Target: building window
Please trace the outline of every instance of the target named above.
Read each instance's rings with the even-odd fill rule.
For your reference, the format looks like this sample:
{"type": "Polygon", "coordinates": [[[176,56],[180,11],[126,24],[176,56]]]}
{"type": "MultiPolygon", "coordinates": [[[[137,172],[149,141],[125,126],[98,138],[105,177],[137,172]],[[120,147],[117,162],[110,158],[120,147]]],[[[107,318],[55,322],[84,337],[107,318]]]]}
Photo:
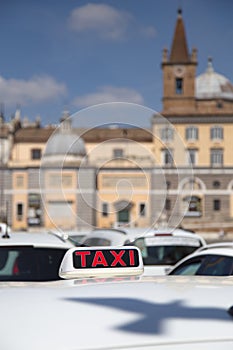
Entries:
{"type": "Polygon", "coordinates": [[[163,149],[162,152],[162,159],[163,165],[168,166],[172,166],[173,164],[173,150],[169,149],[163,149]]]}
{"type": "Polygon", "coordinates": [[[198,140],[198,128],[194,126],[190,126],[186,128],[186,140],[190,141],[191,139],[191,141],[196,140],[198,140]]]}
{"type": "Polygon", "coordinates": [[[221,201],[219,199],[215,199],[213,202],[213,210],[216,211],[220,211],[221,207],[221,201]]]}
{"type": "Polygon", "coordinates": [[[186,211],[184,216],[193,217],[200,217],[202,214],[202,205],[201,198],[194,196],[188,197],[190,196],[183,198],[183,203],[185,204],[184,208],[186,208],[186,211]]]}
{"type": "Polygon", "coordinates": [[[183,92],[183,79],[181,78],[176,78],[175,82],[176,86],[175,84],[176,90],[176,94],[182,94],[183,92]]]}
{"type": "Polygon", "coordinates": [[[108,215],[108,203],[102,203],[102,216],[107,217],[108,215]]]}
{"type": "Polygon", "coordinates": [[[211,153],[210,158],[212,168],[213,167],[219,167],[223,166],[223,150],[221,149],[211,149],[211,153]]]}
{"type": "Polygon", "coordinates": [[[41,149],[32,149],[31,152],[31,159],[36,160],[41,159],[41,149]]]}
{"type": "Polygon", "coordinates": [[[17,175],[16,178],[16,186],[17,188],[21,188],[24,187],[24,176],[22,175],[17,175]]]}
{"type": "Polygon", "coordinates": [[[123,149],[114,149],[113,152],[113,157],[116,158],[122,158],[124,154],[123,153],[123,149]]]}
{"type": "Polygon", "coordinates": [[[219,182],[221,181],[216,180],[214,181],[213,182],[213,188],[217,188],[215,189],[220,188],[221,183],[219,182]]]}
{"type": "Polygon", "coordinates": [[[146,204],[144,203],[140,203],[139,206],[139,215],[144,217],[145,215],[146,217],[146,204]]]}
{"type": "Polygon", "coordinates": [[[170,181],[166,181],[166,188],[168,191],[171,187],[171,182],[170,181]]]}
{"type": "Polygon", "coordinates": [[[187,150],[188,154],[187,153],[188,160],[188,164],[191,165],[196,165],[197,163],[197,150],[195,149],[189,149],[187,150]]]}
{"type": "Polygon", "coordinates": [[[172,141],[174,137],[174,130],[170,127],[164,127],[163,129],[162,127],[160,134],[161,132],[161,140],[165,142],[172,141]]]}
{"type": "Polygon", "coordinates": [[[170,199],[166,199],[165,202],[165,210],[171,210],[171,200],[170,199]]]}
{"type": "Polygon", "coordinates": [[[36,194],[32,193],[34,194],[29,194],[28,199],[28,225],[31,226],[38,226],[42,225],[42,219],[41,200],[40,195],[35,193],[36,194]]]}
{"type": "Polygon", "coordinates": [[[210,130],[210,134],[211,140],[223,140],[223,128],[219,126],[213,126],[210,130]]]}
{"type": "Polygon", "coordinates": [[[23,204],[22,203],[18,203],[17,206],[17,219],[18,221],[22,221],[23,217],[23,204]]]}

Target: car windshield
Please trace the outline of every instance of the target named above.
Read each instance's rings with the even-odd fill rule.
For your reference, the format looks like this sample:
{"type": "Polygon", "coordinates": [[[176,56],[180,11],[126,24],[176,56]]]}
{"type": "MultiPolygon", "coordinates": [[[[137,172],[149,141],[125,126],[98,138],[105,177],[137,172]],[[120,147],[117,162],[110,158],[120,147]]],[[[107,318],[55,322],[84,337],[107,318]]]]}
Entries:
{"type": "Polygon", "coordinates": [[[5,246],[0,248],[0,281],[47,281],[56,280],[60,279],[59,274],[59,268],[64,255],[67,249],[49,248],[37,248],[29,246],[5,246]]]}
{"type": "Polygon", "coordinates": [[[85,236],[86,235],[70,235],[68,239],[70,242],[76,246],[80,246],[80,245],[82,241],[85,236]]]}
{"type": "Polygon", "coordinates": [[[228,256],[214,255],[204,255],[192,258],[191,258],[179,266],[169,273],[171,275],[198,275],[226,276],[233,275],[233,257],[228,256]]]}
{"type": "Polygon", "coordinates": [[[83,241],[81,245],[84,246],[109,246],[111,245],[111,241],[109,239],[94,237],[90,238],[88,238],[83,241]]]}
{"type": "Polygon", "coordinates": [[[161,243],[157,245],[145,245],[145,238],[138,238],[134,243],[141,251],[144,265],[173,265],[186,256],[190,254],[195,251],[199,247],[196,245],[194,246],[190,245],[174,244],[170,244],[166,243],[166,244],[161,243]]]}

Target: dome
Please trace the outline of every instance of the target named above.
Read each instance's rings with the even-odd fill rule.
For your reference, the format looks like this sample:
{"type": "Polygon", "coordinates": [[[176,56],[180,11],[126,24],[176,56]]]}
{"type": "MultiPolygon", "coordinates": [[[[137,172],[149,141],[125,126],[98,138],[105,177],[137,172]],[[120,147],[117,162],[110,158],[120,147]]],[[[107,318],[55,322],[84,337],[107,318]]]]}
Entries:
{"type": "Polygon", "coordinates": [[[45,151],[45,155],[51,155],[49,156],[56,155],[67,155],[80,156],[78,157],[87,155],[86,154],[85,145],[83,139],[79,137],[80,136],[73,134],[69,134],[57,133],[53,135],[52,135],[49,140],[45,151]]]}
{"type": "Polygon", "coordinates": [[[196,78],[196,98],[201,99],[228,99],[233,100],[233,86],[231,82],[224,76],[215,72],[213,68],[212,61],[210,58],[208,61],[208,66],[205,73],[204,73],[200,75],[196,78]]]}
{"type": "Polygon", "coordinates": [[[66,116],[62,121],[60,126],[52,135],[48,140],[44,154],[45,158],[56,159],[59,157],[65,157],[67,160],[72,158],[74,160],[78,158],[81,158],[86,156],[85,144],[82,138],[78,135],[74,133],[71,127],[71,119],[66,116]]]}

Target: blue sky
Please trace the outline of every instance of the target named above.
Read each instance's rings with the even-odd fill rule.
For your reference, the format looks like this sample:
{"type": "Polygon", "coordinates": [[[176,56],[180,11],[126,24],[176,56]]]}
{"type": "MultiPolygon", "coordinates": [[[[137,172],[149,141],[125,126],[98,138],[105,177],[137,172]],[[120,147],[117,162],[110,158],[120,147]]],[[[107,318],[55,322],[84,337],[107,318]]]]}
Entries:
{"type": "MultiPolygon", "coordinates": [[[[106,102],[119,101],[136,103],[157,111],[162,110],[162,74],[161,67],[162,51],[164,47],[170,49],[176,20],[178,7],[182,7],[189,50],[196,46],[198,50],[198,75],[206,70],[208,56],[212,57],[215,71],[226,76],[229,80],[233,82],[233,23],[232,19],[233,1],[229,0],[88,0],[0,0],[0,40],[1,44],[0,67],[0,102],[3,107],[6,120],[10,120],[18,105],[22,116],[34,120],[39,114],[43,125],[58,123],[64,110],[68,110],[72,114],[87,107],[106,102]]],[[[138,116],[138,123],[144,126],[149,123],[138,116]]]]}

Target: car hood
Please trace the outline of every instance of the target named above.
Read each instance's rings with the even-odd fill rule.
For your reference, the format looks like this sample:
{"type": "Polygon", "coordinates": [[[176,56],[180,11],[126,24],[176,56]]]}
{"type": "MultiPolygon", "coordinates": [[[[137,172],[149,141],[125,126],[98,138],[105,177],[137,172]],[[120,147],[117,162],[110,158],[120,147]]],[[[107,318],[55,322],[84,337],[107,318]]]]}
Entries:
{"type": "Polygon", "coordinates": [[[0,289],[0,306],[1,312],[0,345],[3,350],[38,350],[119,349],[159,349],[162,345],[163,350],[178,349],[193,350],[198,348],[203,350],[212,349],[233,350],[233,318],[228,311],[233,305],[233,281],[232,277],[219,278],[168,276],[150,277],[133,277],[128,278],[86,279],[39,283],[2,283],[0,289]]]}

